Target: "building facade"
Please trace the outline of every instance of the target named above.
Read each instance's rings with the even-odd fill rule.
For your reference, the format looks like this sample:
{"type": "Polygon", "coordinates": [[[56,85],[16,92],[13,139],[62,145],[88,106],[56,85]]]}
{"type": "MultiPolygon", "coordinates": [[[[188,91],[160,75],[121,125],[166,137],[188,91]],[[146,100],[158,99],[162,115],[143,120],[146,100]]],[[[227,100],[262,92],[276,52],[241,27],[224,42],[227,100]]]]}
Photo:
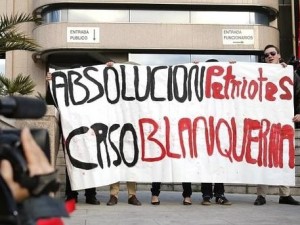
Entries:
{"type": "MultiPolygon", "coordinates": [[[[149,65],[168,65],[203,61],[212,58],[222,61],[234,60],[248,62],[260,62],[263,48],[268,44],[280,45],[280,35],[278,27],[279,2],[272,0],[149,0],[65,0],[0,0],[0,13],[8,15],[20,12],[32,13],[43,19],[42,24],[25,24],[20,27],[41,46],[38,52],[11,51],[6,53],[4,73],[8,76],[13,77],[19,73],[30,74],[37,85],[36,91],[45,94],[46,87],[45,76],[47,72],[59,69],[69,68],[76,63],[84,66],[102,64],[109,61],[120,62],[125,62],[129,61],[149,65]]],[[[232,189],[232,191],[251,193],[255,192],[255,187],[242,186],[241,189],[232,189]]],[[[57,166],[64,168],[62,154],[57,166]]]]}
{"type": "Polygon", "coordinates": [[[240,0],[197,0],[193,1],[175,0],[149,1],[144,0],[118,1],[111,0],[105,1],[93,0],[89,1],[75,0],[71,1],[55,0],[0,0],[1,6],[0,13],[10,14],[20,12],[31,12],[44,19],[41,25],[27,24],[23,27],[36,41],[40,46],[40,51],[33,54],[20,51],[6,53],[5,73],[8,77],[19,73],[32,74],[37,85],[37,92],[45,93],[45,83],[44,79],[46,72],[50,69],[69,68],[72,64],[93,65],[113,61],[118,62],[133,61],[143,64],[173,64],[186,63],[194,61],[203,61],[209,58],[216,58],[220,61],[232,60],[254,62],[261,61],[260,56],[265,45],[271,43],[279,46],[279,33],[277,25],[278,7],[278,2],[273,0],[250,0],[246,1],[240,0]]]}

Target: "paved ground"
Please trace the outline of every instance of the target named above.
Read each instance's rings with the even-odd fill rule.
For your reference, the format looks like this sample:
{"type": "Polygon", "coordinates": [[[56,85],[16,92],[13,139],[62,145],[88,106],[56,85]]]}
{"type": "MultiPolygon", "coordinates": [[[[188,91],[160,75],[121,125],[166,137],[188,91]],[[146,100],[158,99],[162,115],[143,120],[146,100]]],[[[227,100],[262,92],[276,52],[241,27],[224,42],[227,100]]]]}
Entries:
{"type": "MultiPolygon", "coordinates": [[[[162,191],[160,195],[161,204],[157,207],[150,204],[150,191],[140,191],[137,193],[138,199],[142,202],[142,206],[133,206],[127,204],[127,192],[121,191],[119,198],[119,203],[114,206],[105,206],[108,200],[109,192],[104,192],[98,193],[98,198],[101,202],[101,206],[94,206],[83,203],[85,199],[81,191],[79,198],[79,202],[76,206],[76,211],[72,214],[70,218],[64,219],[65,225],[98,225],[100,224],[111,225],[195,225],[253,225],[257,224],[264,225],[296,225],[300,224],[300,206],[294,206],[278,204],[278,196],[271,195],[267,197],[267,204],[263,206],[254,206],[253,203],[256,197],[255,195],[235,194],[226,194],[227,198],[234,203],[230,206],[225,206],[214,204],[210,206],[203,206],[200,204],[201,200],[201,193],[193,193],[192,197],[193,203],[190,207],[182,205],[182,198],[180,192],[176,192],[162,191]]],[[[300,201],[300,195],[294,198],[300,201]]]]}

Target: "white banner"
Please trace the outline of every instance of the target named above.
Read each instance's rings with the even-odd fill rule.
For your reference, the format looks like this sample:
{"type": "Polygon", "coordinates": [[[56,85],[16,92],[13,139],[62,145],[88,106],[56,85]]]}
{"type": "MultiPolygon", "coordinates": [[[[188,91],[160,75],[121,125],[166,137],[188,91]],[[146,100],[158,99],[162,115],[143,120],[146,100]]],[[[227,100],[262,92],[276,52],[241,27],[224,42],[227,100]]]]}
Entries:
{"type": "Polygon", "coordinates": [[[291,66],[284,68],[280,65],[253,63],[237,63],[233,64],[218,62],[189,64],[167,66],[143,66],[115,64],[111,67],[103,65],[54,72],[51,84],[52,93],[58,104],[66,147],[66,161],[72,186],[74,190],[107,185],[119,181],[154,182],[211,182],[286,185],[295,185],[295,162],[293,112],[293,70],[291,66]]]}

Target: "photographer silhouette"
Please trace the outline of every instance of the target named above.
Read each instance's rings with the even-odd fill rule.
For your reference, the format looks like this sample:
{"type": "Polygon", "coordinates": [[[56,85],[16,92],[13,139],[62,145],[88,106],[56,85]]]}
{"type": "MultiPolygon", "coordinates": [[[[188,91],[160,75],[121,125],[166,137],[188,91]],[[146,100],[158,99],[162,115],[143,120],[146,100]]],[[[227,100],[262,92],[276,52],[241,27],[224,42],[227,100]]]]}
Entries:
{"type": "MultiPolygon", "coordinates": [[[[38,142],[47,142],[47,138],[41,138],[26,127],[22,131],[16,130],[0,130],[0,225],[8,224],[15,225],[32,225],[37,224],[41,219],[46,220],[50,218],[53,220],[53,224],[63,224],[59,217],[67,217],[68,213],[63,202],[49,196],[49,194],[58,190],[59,184],[57,177],[57,171],[51,165],[47,156],[48,148],[42,150],[40,146],[44,144],[38,142]]],[[[21,97],[6,97],[0,99],[0,114],[9,117],[23,118],[24,113],[27,118],[39,118],[44,115],[46,108],[45,103],[40,100],[21,97]],[[28,106],[34,106],[33,108],[28,106]]],[[[36,133],[44,133],[41,130],[36,133]]]]}

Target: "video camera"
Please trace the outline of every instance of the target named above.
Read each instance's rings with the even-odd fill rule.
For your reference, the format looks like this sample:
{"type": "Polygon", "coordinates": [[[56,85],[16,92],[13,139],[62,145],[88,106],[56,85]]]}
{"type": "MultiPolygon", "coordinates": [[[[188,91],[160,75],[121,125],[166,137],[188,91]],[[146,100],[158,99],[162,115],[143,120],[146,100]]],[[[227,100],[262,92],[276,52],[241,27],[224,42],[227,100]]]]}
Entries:
{"type": "MultiPolygon", "coordinates": [[[[40,193],[34,192],[36,187],[40,181],[38,177],[30,177],[20,138],[21,130],[15,129],[0,129],[0,160],[4,159],[9,160],[13,168],[13,172],[14,180],[24,187],[28,189],[32,195],[40,193]]],[[[4,97],[0,98],[0,114],[8,118],[27,119],[37,119],[43,117],[46,111],[46,104],[42,100],[32,98],[11,96],[9,97],[4,97]]],[[[0,225],[6,220],[6,224],[16,224],[16,205],[12,196],[2,177],[0,175],[0,225]]],[[[31,134],[36,142],[44,152],[50,162],[50,148],[48,131],[44,129],[31,129],[31,134]]],[[[58,189],[58,186],[53,189],[58,189]]]]}
{"type": "MultiPolygon", "coordinates": [[[[27,187],[26,183],[27,183],[26,179],[28,171],[26,162],[23,153],[20,137],[21,130],[13,129],[8,129],[4,130],[0,130],[0,159],[6,159],[10,161],[13,166],[14,172],[14,179],[22,185],[22,186],[27,187]]],[[[8,118],[29,119],[36,119],[40,118],[45,115],[46,109],[46,105],[42,100],[30,98],[22,97],[4,97],[0,99],[0,114],[8,118]]],[[[48,131],[44,129],[31,129],[31,133],[34,139],[40,147],[44,152],[50,161],[50,151],[49,138],[48,131]]]]}

